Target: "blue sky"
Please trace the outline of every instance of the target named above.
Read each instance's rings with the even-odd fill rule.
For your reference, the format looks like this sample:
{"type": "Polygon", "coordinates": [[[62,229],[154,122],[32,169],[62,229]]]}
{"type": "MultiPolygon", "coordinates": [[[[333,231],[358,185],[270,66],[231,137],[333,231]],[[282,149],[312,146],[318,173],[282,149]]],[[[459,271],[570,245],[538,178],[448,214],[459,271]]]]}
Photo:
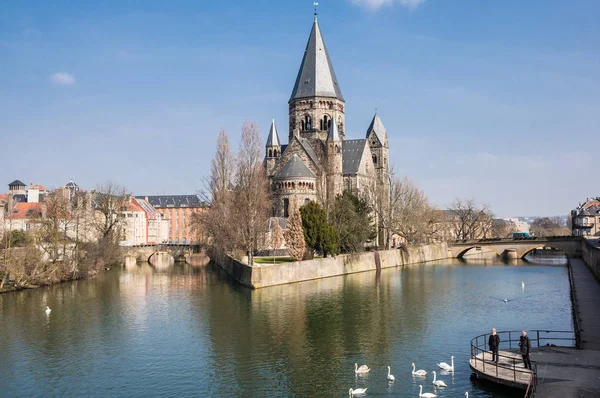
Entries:
{"type": "MultiPolygon", "coordinates": [[[[219,129],[225,128],[236,145],[243,120],[258,121],[265,139],[272,115],[276,118],[282,138],[287,137],[287,104],[312,23],[312,1],[129,1],[93,2],[53,1],[0,1],[0,133],[2,149],[1,184],[17,179],[56,188],[72,179],[88,190],[109,179],[118,182],[137,194],[194,193],[208,172],[219,129]]],[[[600,2],[594,0],[564,1],[399,0],[321,0],[318,19],[346,102],[346,125],[348,138],[362,138],[376,107],[390,135],[390,158],[400,176],[408,176],[424,189],[433,202],[443,207],[459,196],[488,203],[498,216],[565,214],[587,196],[600,195],[594,159],[600,130],[600,2]]]]}

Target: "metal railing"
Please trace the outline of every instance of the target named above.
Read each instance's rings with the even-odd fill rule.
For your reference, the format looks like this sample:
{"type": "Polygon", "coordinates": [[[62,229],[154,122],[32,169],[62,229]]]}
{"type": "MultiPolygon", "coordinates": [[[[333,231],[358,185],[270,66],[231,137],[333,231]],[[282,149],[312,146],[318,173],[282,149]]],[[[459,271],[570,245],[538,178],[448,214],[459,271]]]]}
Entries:
{"type": "MultiPolygon", "coordinates": [[[[517,378],[517,371],[519,374],[531,372],[531,378],[528,384],[527,394],[533,394],[537,383],[537,363],[531,360],[532,370],[524,369],[520,358],[503,354],[499,351],[499,362],[486,360],[485,354],[490,352],[488,349],[488,341],[490,334],[488,333],[473,338],[471,341],[471,358],[474,362],[475,368],[481,367],[484,373],[491,370],[494,377],[505,379],[508,374],[512,373],[512,379],[507,379],[516,382],[520,382],[517,378]],[[504,372],[502,378],[498,373],[502,368],[510,372],[504,372]]],[[[571,331],[529,330],[528,333],[532,349],[547,346],[575,346],[577,341],[575,333],[571,331]]],[[[500,343],[499,350],[517,350],[522,331],[502,331],[497,333],[500,338],[500,343]]]]}
{"type": "Polygon", "coordinates": [[[574,324],[575,336],[575,345],[577,348],[581,348],[581,338],[579,318],[578,313],[578,309],[576,303],[576,290],[574,282],[571,261],[569,260],[567,264],[568,273],[570,286],[570,295],[572,307],[573,320],[574,324]]]}

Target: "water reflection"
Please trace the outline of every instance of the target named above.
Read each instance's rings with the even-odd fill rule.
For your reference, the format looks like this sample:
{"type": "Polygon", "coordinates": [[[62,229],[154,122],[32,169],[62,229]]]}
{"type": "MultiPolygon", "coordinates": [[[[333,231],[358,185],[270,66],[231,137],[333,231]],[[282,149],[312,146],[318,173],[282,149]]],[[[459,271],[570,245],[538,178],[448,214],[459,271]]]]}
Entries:
{"type": "Polygon", "coordinates": [[[249,392],[253,396],[347,396],[349,388],[368,388],[371,394],[393,396],[417,395],[419,383],[431,392],[432,370],[437,370],[436,363],[455,356],[455,372],[437,374],[449,386],[437,392],[446,397],[462,397],[467,389],[479,396],[511,396],[511,392],[504,392],[469,381],[469,338],[492,329],[571,328],[568,280],[565,267],[527,265],[521,261],[511,265],[472,259],[356,274],[252,291],[231,281],[222,271],[211,265],[199,268],[180,263],[160,271],[146,264],[114,269],[93,279],[29,291],[0,295],[2,354],[0,388],[7,396],[20,395],[107,395],[118,391],[120,395],[185,395],[238,396],[249,392]],[[354,377],[354,363],[367,364],[372,369],[368,377],[354,377]],[[411,361],[431,373],[425,379],[411,376],[411,361]],[[391,366],[397,382],[387,383],[387,366],[391,366]],[[53,311],[47,318],[43,310],[47,304],[53,311]]]}

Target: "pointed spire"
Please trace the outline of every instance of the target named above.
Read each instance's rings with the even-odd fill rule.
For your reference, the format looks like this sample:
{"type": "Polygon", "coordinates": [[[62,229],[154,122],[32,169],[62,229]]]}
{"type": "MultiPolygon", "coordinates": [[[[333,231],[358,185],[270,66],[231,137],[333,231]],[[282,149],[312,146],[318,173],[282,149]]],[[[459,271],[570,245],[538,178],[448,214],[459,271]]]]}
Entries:
{"type": "Polygon", "coordinates": [[[335,117],[334,116],[331,120],[331,125],[329,129],[327,140],[332,141],[341,141],[339,133],[335,119],[335,117]]]}
{"type": "Polygon", "coordinates": [[[272,146],[280,146],[280,142],[276,128],[274,117],[272,119],[272,123],[270,129],[269,135],[267,139],[266,145],[267,147],[272,146]]]}
{"type": "Polygon", "coordinates": [[[315,13],[314,22],[291,96],[290,101],[300,98],[314,97],[318,96],[335,98],[344,101],[339,85],[318,24],[317,18],[315,13]]]}
{"type": "Polygon", "coordinates": [[[374,132],[381,144],[385,146],[387,145],[387,131],[378,115],[377,110],[376,112],[366,134],[366,139],[370,136],[372,132],[374,132]]]}

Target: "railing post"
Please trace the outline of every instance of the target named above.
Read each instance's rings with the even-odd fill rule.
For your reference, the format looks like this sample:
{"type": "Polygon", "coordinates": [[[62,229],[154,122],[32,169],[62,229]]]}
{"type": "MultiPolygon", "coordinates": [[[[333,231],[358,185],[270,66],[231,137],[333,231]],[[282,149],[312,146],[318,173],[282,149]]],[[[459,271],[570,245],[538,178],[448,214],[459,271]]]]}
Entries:
{"type": "Polygon", "coordinates": [[[540,346],[539,334],[539,330],[536,330],[537,338],[537,348],[541,347],[540,346]]]}
{"type": "Polygon", "coordinates": [[[509,349],[512,349],[512,340],[511,333],[509,330],[508,334],[509,332],[509,349]]]}

